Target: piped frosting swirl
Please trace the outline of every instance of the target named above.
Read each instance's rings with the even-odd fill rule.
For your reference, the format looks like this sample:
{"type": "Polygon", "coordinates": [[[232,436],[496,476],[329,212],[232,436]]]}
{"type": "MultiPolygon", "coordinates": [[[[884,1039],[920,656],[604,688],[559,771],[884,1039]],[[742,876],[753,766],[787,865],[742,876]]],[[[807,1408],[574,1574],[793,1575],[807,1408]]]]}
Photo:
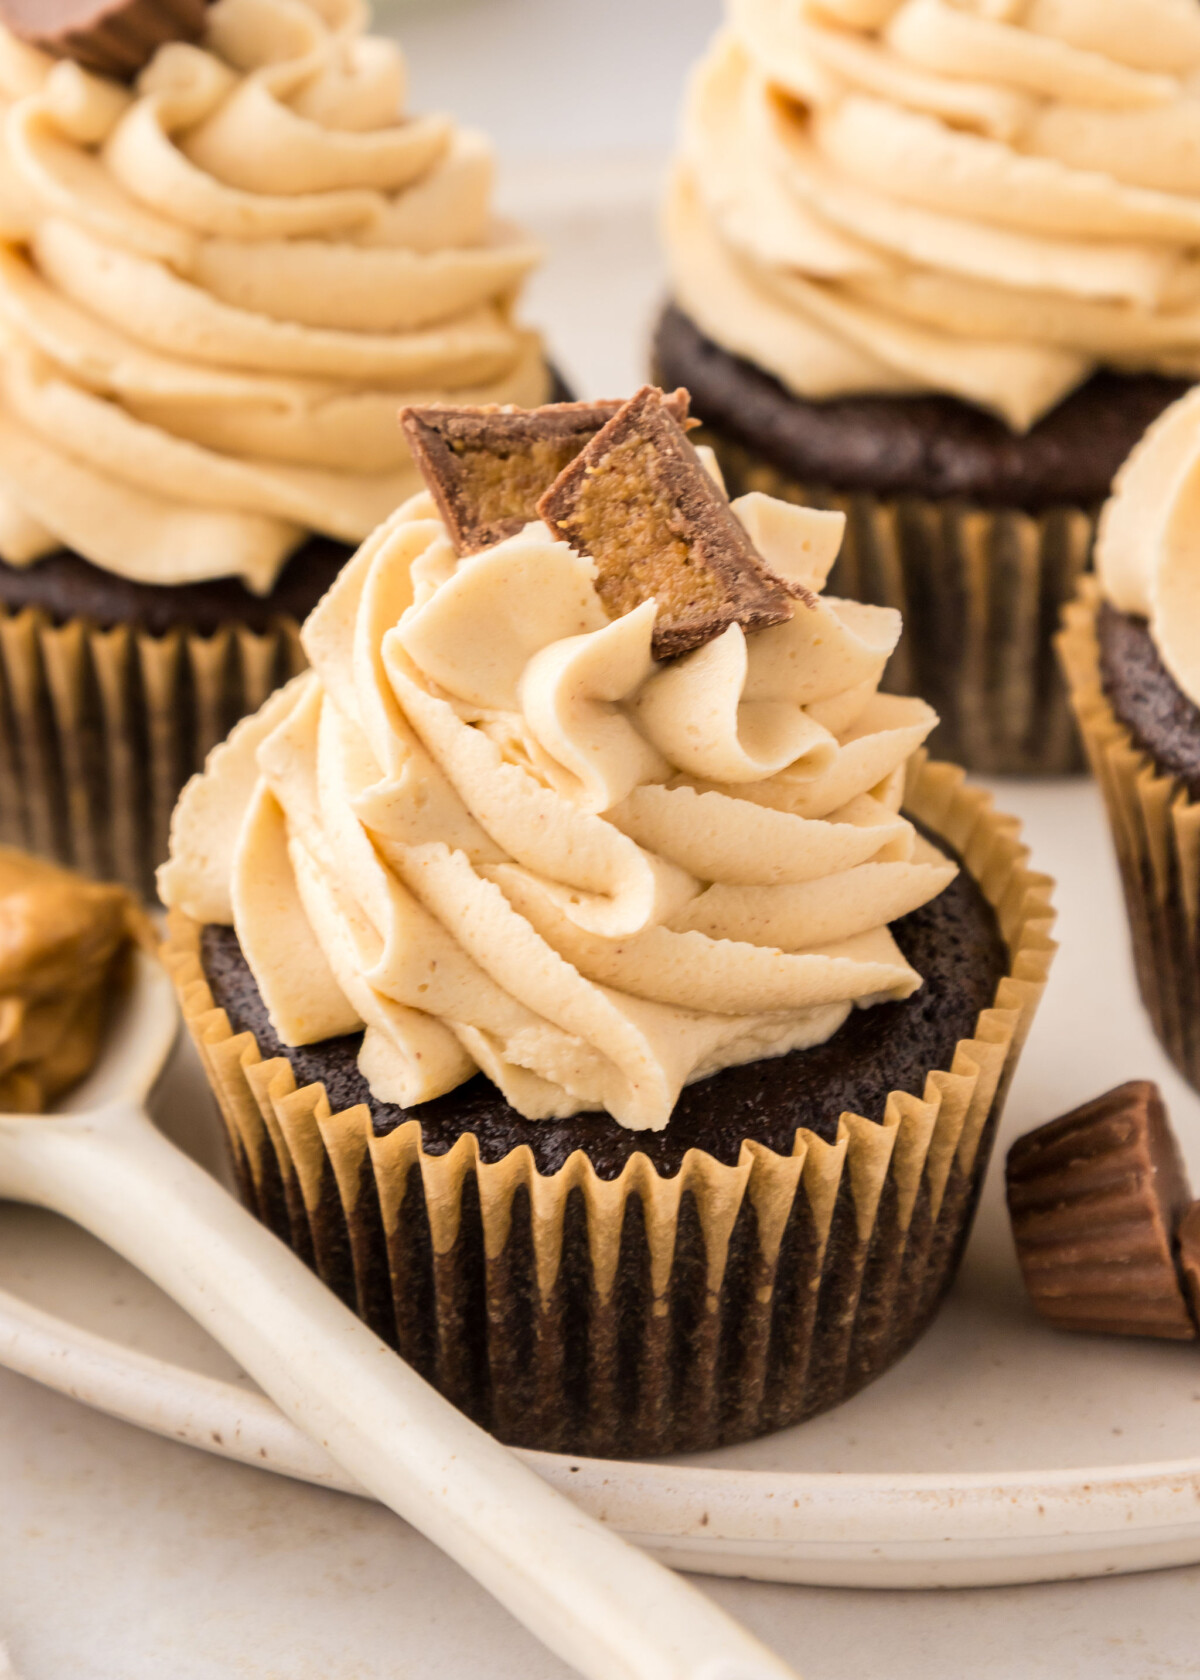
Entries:
{"type": "Polygon", "coordinates": [[[945,392],[990,409],[1023,431],[1101,364],[1120,369],[1200,374],[1200,13],[1190,0],[729,0],[729,21],[692,78],[665,219],[677,300],[709,337],[768,369],[800,397],[816,399],[860,392],[945,392]]]}
{"type": "Polygon", "coordinates": [[[395,43],[367,35],[360,0],[216,0],[202,43],[165,45],[129,89],[38,53],[0,30],[0,334],[0,556],[19,565],[66,545],[107,570],[166,585],[231,574],[266,593],[288,554],[313,531],[356,545],[420,482],[395,420],[403,403],[441,397],[539,403],[548,381],[538,338],[512,321],[512,297],[539,254],[526,238],[491,218],[492,155],[486,140],[440,116],[404,118],[405,62],[395,43]]]}
{"type": "Polygon", "coordinates": [[[1120,611],[1147,619],[1153,640],[1168,671],[1187,698],[1200,707],[1200,392],[1193,390],[1167,409],[1149,428],[1117,474],[1112,495],[1102,511],[1096,542],[1096,565],[1104,595],[1120,611]]]}
{"type": "MultiPolygon", "coordinates": [[[[232,923],[282,1040],[294,1046],[365,1028],[359,1065],[376,1098],[409,1106],[438,1096],[482,1069],[518,1112],[534,1120],[602,1109],[629,1129],[663,1128],[683,1085],[717,1069],[824,1041],[856,1006],[909,996],[920,984],[887,924],[939,893],[955,869],[899,812],[905,764],[937,720],[925,703],[878,693],[879,680],[902,627],[896,611],[818,596],[784,623],[749,635],[736,623],[704,646],[664,665],[651,657],[654,600],[610,620],[595,588],[595,566],[535,522],[510,539],[459,559],[427,493],[411,499],[365,543],[302,632],[312,669],[239,726],[182,795],[160,884],[164,900],[203,922],[232,923]]],[[[733,508],[772,570],[819,592],[841,541],[843,518],[750,495],[733,508]]]]}

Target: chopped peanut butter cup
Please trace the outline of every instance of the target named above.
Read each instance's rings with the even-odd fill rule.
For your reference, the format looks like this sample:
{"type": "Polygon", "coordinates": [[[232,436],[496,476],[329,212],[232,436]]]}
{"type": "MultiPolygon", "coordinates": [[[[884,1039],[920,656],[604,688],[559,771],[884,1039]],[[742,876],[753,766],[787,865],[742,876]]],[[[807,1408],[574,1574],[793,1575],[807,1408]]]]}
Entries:
{"type": "Polygon", "coordinates": [[[1058,1328],[1191,1340],[1197,1334],[1181,1286],[1174,1248],[1175,1226],[1191,1198],[1184,1167],[1156,1085],[1148,1081],[1131,1081],[1016,1140],[1007,1159],[1007,1196],[1019,1262],[1035,1308],[1058,1328]]]}
{"type": "MultiPolygon", "coordinates": [[[[616,619],[652,597],[659,603],[652,650],[659,659],[681,654],[715,638],[736,622],[753,631],[786,621],[791,615],[793,590],[767,568],[657,388],[646,386],[625,404],[565,469],[537,505],[554,534],[597,562],[596,589],[607,611],[616,619]]],[[[797,591],[809,606],[814,601],[807,591],[797,591]]]]}
{"type": "Polygon", "coordinates": [[[207,7],[205,0],[99,0],[1,0],[0,19],[17,37],[55,56],[71,59],[93,73],[121,80],[131,80],[161,45],[171,41],[195,41],[204,31],[207,7]]]}
{"type": "MultiPolygon", "coordinates": [[[[537,502],[581,450],[623,407],[620,400],[593,403],[567,402],[526,410],[506,406],[464,407],[437,405],[404,408],[400,414],[401,427],[460,556],[471,554],[511,536],[539,517],[537,502]]],[[[688,394],[681,389],[663,400],[680,424],[687,422],[688,394]]]]}
{"type": "Polygon", "coordinates": [[[1200,1325],[1200,1201],[1192,1203],[1180,1222],[1177,1231],[1180,1269],[1194,1319],[1200,1325]]]}

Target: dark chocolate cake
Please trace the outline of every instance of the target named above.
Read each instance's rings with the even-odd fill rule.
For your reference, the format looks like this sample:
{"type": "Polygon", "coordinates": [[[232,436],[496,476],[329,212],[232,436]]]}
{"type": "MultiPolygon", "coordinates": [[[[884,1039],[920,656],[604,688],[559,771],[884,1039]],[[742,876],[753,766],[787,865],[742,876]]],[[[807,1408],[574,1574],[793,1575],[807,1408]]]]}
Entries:
{"type": "Polygon", "coordinates": [[[673,304],[660,316],[653,347],[656,375],[664,385],[685,385],[691,393],[693,414],[717,433],[766,460],[800,485],[1017,508],[1033,513],[1058,506],[1094,507],[1107,496],[1115,472],[1150,423],[1190,387],[1191,381],[1148,374],[1097,373],[1024,434],[1015,434],[1000,418],[949,395],[855,396],[816,402],[794,396],[774,376],[712,342],[673,304]]]}
{"type": "Polygon", "coordinates": [[[1200,799],[1200,709],[1179,688],[1161,660],[1146,620],[1121,612],[1106,601],[1101,603],[1097,618],[1102,687],[1116,715],[1129,730],[1140,748],[1151,756],[1163,772],[1181,780],[1193,800],[1200,799]]]}
{"type": "Polygon", "coordinates": [[[107,571],[70,551],[59,551],[27,567],[14,567],[0,560],[0,605],[14,612],[30,606],[43,610],[56,624],[78,617],[107,628],[117,624],[134,624],[157,636],[180,626],[203,636],[233,623],[260,632],[281,616],[303,622],[332,583],[354,550],[326,537],[312,537],[290,557],[268,595],[252,594],[239,579],[227,577],[175,585],[139,583],[107,571]]]}

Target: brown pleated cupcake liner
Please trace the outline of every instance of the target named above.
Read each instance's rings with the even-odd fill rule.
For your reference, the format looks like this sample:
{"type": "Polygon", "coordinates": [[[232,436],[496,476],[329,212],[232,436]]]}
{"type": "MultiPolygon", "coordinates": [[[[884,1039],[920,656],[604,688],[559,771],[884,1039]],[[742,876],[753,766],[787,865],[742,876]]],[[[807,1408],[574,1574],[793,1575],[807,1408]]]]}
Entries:
{"type": "Polygon", "coordinates": [[[194,1039],[219,1102],[244,1200],[373,1328],[463,1410],[510,1444],[610,1456],[704,1449],[792,1424],[849,1397],[904,1352],[930,1321],[955,1272],[967,1235],[1004,1095],[1045,982],[1052,953],[1049,879],[1030,871],[1017,827],[954,767],[924,763],[911,771],[908,808],[956,849],[994,907],[1010,952],[1010,970],[947,1068],[930,1069],[922,1097],[893,1091],[881,1116],[841,1115],[833,1143],[800,1129],[788,1157],[746,1140],[733,1167],[692,1149],[676,1176],[664,1176],[636,1153],[615,1180],[600,1179],[581,1150],[554,1175],[541,1175],[524,1145],[495,1163],[482,1160],[473,1133],[439,1156],[424,1151],[418,1120],[377,1137],[365,1103],[333,1114],[323,1084],[298,1089],[287,1059],[262,1060],[251,1032],[236,1032],[214,1003],[199,960],[200,926],[174,913],[164,950],[194,1039]]]}
{"type": "Polygon", "coordinates": [[[103,630],[84,618],[56,623],[38,608],[0,611],[0,842],[34,851],[97,877],[117,880],[153,900],[155,867],[166,857],[170,816],[182,786],[240,717],[257,709],[273,689],[305,667],[297,623],[284,617],[263,633],[232,625],[207,636],[180,629],[156,636],[126,624],[103,630]]]}
{"type": "Polygon", "coordinates": [[[1096,511],[1063,507],[1036,516],[1013,509],[991,509],[911,497],[885,500],[866,492],[837,492],[798,483],[721,433],[706,427],[691,435],[715,450],[732,497],[755,490],[799,504],[839,510],[847,515],[846,535],[829,583],[829,593],[900,609],[905,629],[883,683],[891,692],[920,695],[938,711],[941,723],[930,739],[930,750],[977,773],[1027,775],[1064,774],[1082,771],[1084,759],[1051,642],[1064,604],[1071,599],[1092,552],[1096,511]]]}
{"type": "Polygon", "coordinates": [[[1155,1031],[1171,1060],[1193,1087],[1200,1091],[1200,806],[1174,778],[1159,771],[1152,756],[1141,749],[1113,709],[1102,687],[1096,619],[1101,594],[1095,578],[1082,579],[1077,599],[1067,607],[1057,644],[1086,751],[1105,798],[1122,880],[1139,989],[1155,1031]]]}

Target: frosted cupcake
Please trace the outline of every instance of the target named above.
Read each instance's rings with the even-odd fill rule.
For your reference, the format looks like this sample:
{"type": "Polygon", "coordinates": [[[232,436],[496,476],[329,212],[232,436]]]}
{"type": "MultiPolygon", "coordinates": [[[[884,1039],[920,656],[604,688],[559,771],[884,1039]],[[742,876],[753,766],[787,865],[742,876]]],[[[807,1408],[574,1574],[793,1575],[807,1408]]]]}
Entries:
{"type": "Polygon", "coordinates": [[[729,0],[729,22],[692,78],[665,222],[673,301],[660,323],[654,349],[661,378],[688,385],[734,492],[752,489],[847,510],[850,522],[836,583],[845,593],[901,607],[908,629],[892,678],[926,696],[942,716],[935,747],[978,770],[1030,772],[1072,769],[1078,751],[1050,646],[1059,610],[1088,560],[1096,515],[1118,466],[1148,423],[1195,379],[1200,338],[1194,251],[1200,236],[1200,169],[1196,162],[1200,13],[1189,4],[1063,0],[1055,5],[906,0],[729,0]]]}
{"type": "Polygon", "coordinates": [[[1078,600],[1068,607],[1059,647],[1088,754],[1105,796],[1120,865],[1140,991],[1156,1032],[1179,1071],[1200,1090],[1200,393],[1193,392],[1173,406],[1151,427],[1118,475],[1114,494],[1102,513],[1096,549],[1097,577],[1085,579],[1078,600]]]}
{"type": "Polygon", "coordinates": [[[352,0],[221,0],[197,14],[199,41],[166,40],[128,85],[0,33],[0,92],[5,114],[0,172],[0,636],[0,826],[4,836],[144,887],[165,848],[167,818],[180,785],[234,722],[303,664],[296,630],[356,546],[420,482],[395,419],[402,403],[459,395],[469,402],[543,402],[551,385],[537,336],[515,323],[512,302],[537,253],[526,238],[491,217],[492,156],[486,140],[443,117],[405,117],[405,62],[395,43],[365,34],[365,11],[352,0]]]}
{"type": "Polygon", "coordinates": [[[363,547],[302,632],[313,669],[239,726],[181,798],[160,890],[173,909],[167,959],[223,1113],[247,1202],[442,1391],[508,1442],[611,1454],[695,1449],[792,1423],[848,1396],[892,1362],[931,1320],[961,1253],[999,1110],[1049,962],[1047,885],[985,795],[918,751],[936,718],[926,703],[877,692],[901,626],[896,612],[824,596],[843,520],[753,495],[729,506],[658,393],[647,390],[583,436],[552,486],[530,506],[530,491],[567,449],[563,414],[490,417],[434,410],[418,417],[434,492],[406,503],[363,547]],[[518,531],[489,542],[500,488],[518,531]]]}

